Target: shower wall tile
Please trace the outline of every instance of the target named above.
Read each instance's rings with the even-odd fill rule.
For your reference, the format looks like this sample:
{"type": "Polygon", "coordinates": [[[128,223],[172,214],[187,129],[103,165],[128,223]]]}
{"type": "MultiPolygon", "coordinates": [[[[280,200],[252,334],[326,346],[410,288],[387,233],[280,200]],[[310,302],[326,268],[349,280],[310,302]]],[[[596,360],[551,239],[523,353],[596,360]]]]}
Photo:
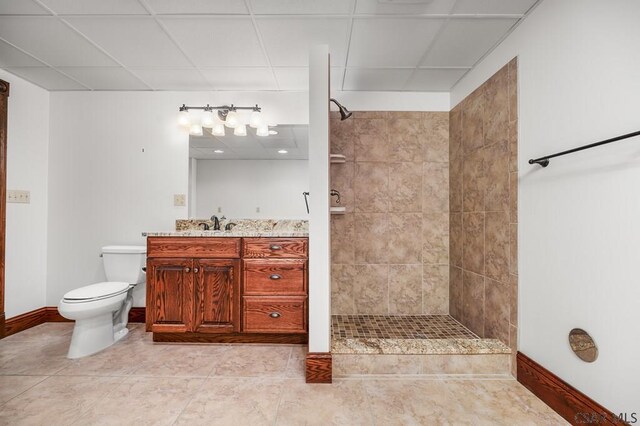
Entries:
{"type": "Polygon", "coordinates": [[[449,214],[444,212],[442,213],[424,213],[422,219],[422,258],[424,263],[429,264],[449,264],[449,214]]]}
{"type": "Polygon", "coordinates": [[[474,272],[478,274],[484,274],[485,270],[485,237],[484,233],[485,229],[485,213],[463,213],[463,269],[474,272]]]}
{"type": "Polygon", "coordinates": [[[495,338],[507,343],[509,338],[510,296],[510,289],[508,283],[501,283],[490,279],[486,279],[485,284],[485,314],[484,337],[489,338],[495,338]]]}
{"type": "Polygon", "coordinates": [[[507,142],[503,141],[490,145],[485,148],[486,185],[485,200],[485,211],[497,211],[508,212],[510,208],[510,197],[509,148],[507,142]]]}
{"type": "Polygon", "coordinates": [[[422,305],[422,313],[436,315],[449,314],[449,265],[425,265],[423,270],[422,283],[422,292],[423,296],[422,305]]]}
{"type": "Polygon", "coordinates": [[[436,162],[447,163],[449,160],[449,120],[448,113],[444,112],[431,112],[425,114],[422,123],[424,138],[422,139],[423,143],[423,158],[425,162],[436,162]]]}
{"type": "MultiPolygon", "coordinates": [[[[386,163],[364,162],[357,162],[355,165],[353,189],[355,202],[355,212],[388,212],[389,208],[389,168],[386,163]]],[[[332,188],[337,185],[332,184],[332,188]]],[[[339,190],[339,188],[333,188],[339,190]]]]}
{"type": "Polygon", "coordinates": [[[441,163],[425,162],[423,165],[423,212],[449,212],[449,174],[448,163],[441,163]]]}
{"type": "Polygon", "coordinates": [[[461,322],[463,321],[463,273],[462,269],[458,267],[450,266],[449,281],[449,312],[452,317],[461,322]]]}
{"type": "Polygon", "coordinates": [[[355,265],[355,275],[353,279],[353,288],[355,310],[357,314],[388,314],[388,279],[389,265],[375,265],[355,265]]]}
{"type": "Polygon", "coordinates": [[[450,256],[450,264],[454,266],[461,267],[463,266],[463,238],[462,217],[462,213],[450,213],[450,230],[449,234],[450,256]]]}
{"type": "Polygon", "coordinates": [[[485,277],[471,272],[463,271],[463,324],[480,337],[484,337],[485,313],[485,277]]]}
{"type": "Polygon", "coordinates": [[[333,264],[355,264],[355,225],[353,213],[348,213],[344,215],[335,215],[331,221],[331,260],[333,264]]]}
{"type": "Polygon", "coordinates": [[[388,253],[388,262],[396,264],[419,264],[422,260],[422,247],[420,235],[420,231],[422,226],[422,214],[418,213],[395,213],[387,217],[388,223],[386,241],[388,253]]]}
{"type": "MultiPolygon", "coordinates": [[[[346,155],[347,163],[331,165],[331,188],[340,191],[347,214],[331,216],[332,255],[333,271],[339,276],[332,278],[332,312],[338,314],[358,313],[367,314],[392,314],[449,313],[448,273],[449,253],[449,114],[441,112],[355,112],[350,119],[341,122],[336,112],[331,112],[331,152],[346,155]]],[[[459,205],[461,206],[462,176],[460,171],[459,205]]],[[[462,128],[459,124],[458,129],[460,146],[462,128]]]]}
{"type": "Polygon", "coordinates": [[[405,315],[422,313],[422,265],[389,265],[389,314],[401,314],[405,315]]]}
{"type": "Polygon", "coordinates": [[[450,163],[450,271],[449,308],[452,315],[481,336],[497,338],[510,345],[515,353],[517,346],[517,301],[518,297],[517,256],[517,210],[518,160],[517,62],[516,57],[453,109],[450,113],[450,163]],[[458,213],[459,204],[463,214],[458,213]]]}
{"type": "Polygon", "coordinates": [[[498,212],[487,212],[485,216],[485,270],[486,276],[502,283],[507,283],[509,278],[509,257],[510,253],[509,240],[509,235],[510,231],[508,213],[498,212]]]}
{"type": "Polygon", "coordinates": [[[388,193],[389,209],[390,212],[422,212],[422,162],[403,162],[401,163],[394,163],[390,164],[389,177],[389,189],[388,193]]]}

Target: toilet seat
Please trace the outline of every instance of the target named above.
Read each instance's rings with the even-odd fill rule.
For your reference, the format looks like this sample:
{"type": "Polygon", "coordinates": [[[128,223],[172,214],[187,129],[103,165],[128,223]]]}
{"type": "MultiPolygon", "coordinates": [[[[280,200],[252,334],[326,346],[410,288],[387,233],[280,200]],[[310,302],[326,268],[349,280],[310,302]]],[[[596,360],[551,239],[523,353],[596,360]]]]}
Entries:
{"type": "Polygon", "coordinates": [[[117,296],[128,291],[131,284],[123,282],[102,282],[86,286],[67,292],[63,297],[63,302],[68,303],[85,303],[109,298],[117,296]]]}

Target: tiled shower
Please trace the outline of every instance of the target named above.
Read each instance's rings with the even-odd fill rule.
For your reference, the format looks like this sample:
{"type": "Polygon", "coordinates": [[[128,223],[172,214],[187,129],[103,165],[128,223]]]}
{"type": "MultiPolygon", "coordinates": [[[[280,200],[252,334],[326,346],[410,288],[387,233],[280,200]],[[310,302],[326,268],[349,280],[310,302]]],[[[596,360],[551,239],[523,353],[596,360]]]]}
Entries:
{"type": "Polygon", "coordinates": [[[341,203],[347,213],[331,217],[333,342],[347,335],[394,339],[444,339],[448,336],[470,339],[487,338],[511,347],[514,357],[516,341],[517,271],[516,265],[517,213],[517,63],[515,58],[450,112],[355,112],[350,119],[342,122],[337,114],[331,115],[331,153],[345,155],[346,162],[331,165],[331,187],[341,192],[341,203]]]}

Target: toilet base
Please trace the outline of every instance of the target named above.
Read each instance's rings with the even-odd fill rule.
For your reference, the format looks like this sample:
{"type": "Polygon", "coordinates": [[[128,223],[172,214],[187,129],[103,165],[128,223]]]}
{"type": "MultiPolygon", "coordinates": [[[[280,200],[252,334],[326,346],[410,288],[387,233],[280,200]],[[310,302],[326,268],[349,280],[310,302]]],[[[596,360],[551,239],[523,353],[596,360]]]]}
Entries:
{"type": "Polygon", "coordinates": [[[72,359],[80,358],[94,354],[101,351],[115,343],[113,324],[113,317],[111,312],[109,312],[98,316],[84,319],[77,319],[74,327],[67,358],[72,359]]]}

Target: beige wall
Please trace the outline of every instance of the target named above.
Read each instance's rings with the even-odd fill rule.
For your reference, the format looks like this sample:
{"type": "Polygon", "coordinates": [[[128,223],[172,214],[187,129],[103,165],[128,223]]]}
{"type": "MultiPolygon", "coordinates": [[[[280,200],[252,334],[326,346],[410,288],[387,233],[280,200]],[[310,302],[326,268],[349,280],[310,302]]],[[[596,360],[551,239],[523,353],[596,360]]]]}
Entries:
{"type": "Polygon", "coordinates": [[[450,114],[450,233],[451,237],[450,314],[481,337],[496,338],[511,346],[515,355],[517,332],[517,118],[517,62],[515,58],[455,107],[450,114]]]}
{"type": "Polygon", "coordinates": [[[445,112],[354,112],[353,117],[341,122],[336,114],[331,116],[331,152],[346,155],[347,163],[331,165],[331,187],[340,191],[347,215],[333,215],[331,219],[332,257],[332,314],[447,314],[449,310],[449,134],[449,114],[445,112]]]}

